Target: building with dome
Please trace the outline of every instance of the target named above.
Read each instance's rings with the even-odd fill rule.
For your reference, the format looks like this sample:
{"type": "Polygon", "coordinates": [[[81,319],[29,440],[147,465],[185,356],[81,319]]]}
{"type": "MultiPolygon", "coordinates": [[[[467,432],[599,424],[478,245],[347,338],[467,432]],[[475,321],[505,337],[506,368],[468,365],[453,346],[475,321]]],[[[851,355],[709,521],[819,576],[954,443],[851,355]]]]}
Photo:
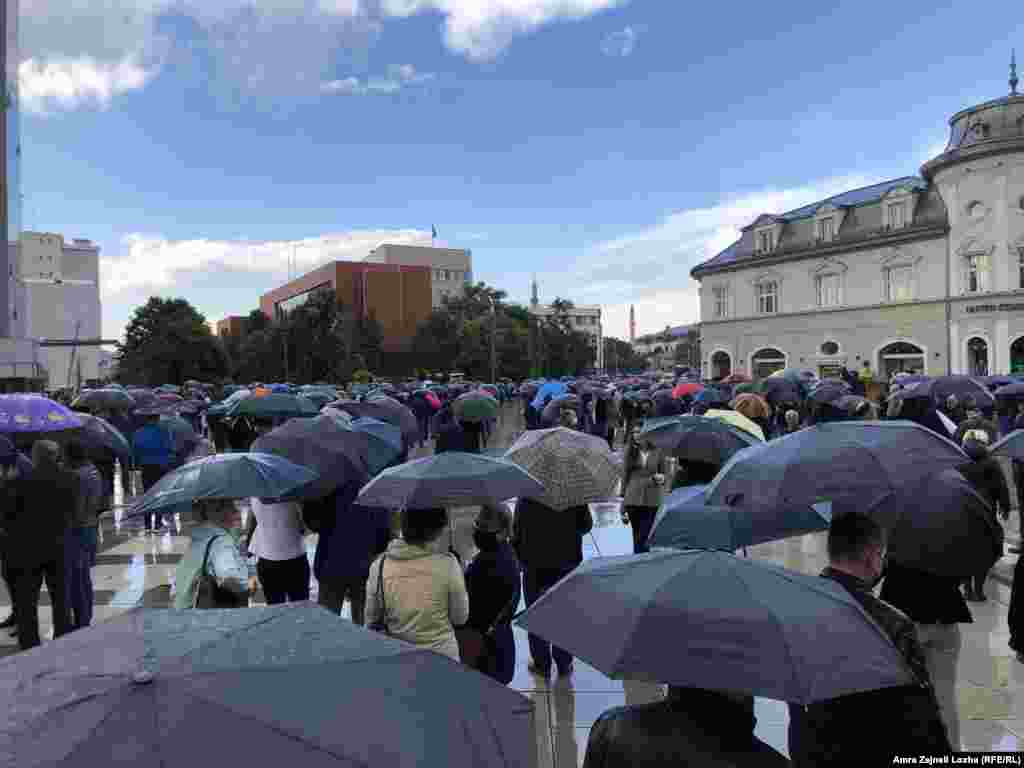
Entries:
{"type": "Polygon", "coordinates": [[[962,110],[950,118],[950,137],[944,152],[924,164],[918,174],[855,189],[785,213],[763,213],[741,231],[740,239],[690,272],[700,284],[702,371],[714,379],[737,370],[762,377],[781,367],[800,366],[828,376],[843,366],[858,370],[868,363],[877,377],[903,371],[981,375],[1024,372],[1024,96],[1018,95],[1015,61],[1011,59],[1010,95],[962,110]]]}

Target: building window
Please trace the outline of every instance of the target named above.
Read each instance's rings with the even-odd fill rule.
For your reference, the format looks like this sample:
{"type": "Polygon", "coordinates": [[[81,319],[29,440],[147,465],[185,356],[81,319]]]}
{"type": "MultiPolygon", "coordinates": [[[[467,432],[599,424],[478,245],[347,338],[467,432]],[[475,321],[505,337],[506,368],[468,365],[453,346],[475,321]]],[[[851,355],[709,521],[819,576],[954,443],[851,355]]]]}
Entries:
{"type": "Polygon", "coordinates": [[[907,266],[897,266],[885,269],[885,299],[890,302],[912,300],[913,296],[913,267],[907,266]]]}
{"type": "Polygon", "coordinates": [[[758,251],[761,253],[770,253],[774,248],[774,232],[770,230],[757,232],[758,242],[758,251]]]}
{"type": "Polygon", "coordinates": [[[758,311],[763,314],[778,312],[778,282],[769,280],[758,283],[756,287],[757,295],[757,303],[758,311]]]}
{"type": "Polygon", "coordinates": [[[1024,289],[1024,247],[1021,247],[1017,249],[1018,251],[1018,288],[1024,289]]]}
{"type": "Polygon", "coordinates": [[[713,315],[716,319],[720,319],[728,317],[729,311],[729,293],[727,285],[717,285],[713,287],[713,298],[714,306],[713,315]]]}
{"type": "Polygon", "coordinates": [[[894,203],[888,205],[888,229],[898,229],[904,226],[905,219],[904,212],[905,208],[904,203],[894,203]]]}
{"type": "Polygon", "coordinates": [[[821,219],[817,223],[817,240],[820,242],[829,242],[833,240],[834,232],[834,220],[832,216],[821,219]]]}
{"type": "Polygon", "coordinates": [[[841,275],[837,274],[819,275],[816,280],[817,305],[820,307],[831,307],[841,305],[841,275]]]}
{"type": "Polygon", "coordinates": [[[434,278],[437,282],[441,280],[441,270],[435,268],[434,273],[434,278]]]}
{"type": "Polygon", "coordinates": [[[972,293],[985,292],[990,290],[990,271],[988,254],[984,253],[975,253],[966,255],[967,265],[967,275],[966,286],[967,292],[972,293]]]}
{"type": "Polygon", "coordinates": [[[820,348],[821,355],[832,357],[837,355],[840,349],[838,344],[834,341],[825,341],[820,348]]]}

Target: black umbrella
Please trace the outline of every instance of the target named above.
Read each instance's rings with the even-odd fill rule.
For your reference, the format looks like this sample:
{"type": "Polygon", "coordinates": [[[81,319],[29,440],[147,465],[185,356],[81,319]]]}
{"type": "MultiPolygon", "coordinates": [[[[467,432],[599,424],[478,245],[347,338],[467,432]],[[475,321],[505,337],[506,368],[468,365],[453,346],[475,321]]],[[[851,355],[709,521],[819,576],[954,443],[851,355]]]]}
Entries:
{"type": "Polygon", "coordinates": [[[910,567],[958,579],[966,579],[975,574],[987,572],[1002,554],[1002,535],[992,507],[957,470],[949,469],[921,479],[878,501],[864,511],[888,529],[888,555],[894,561],[910,567]]]}
{"type": "Polygon", "coordinates": [[[111,454],[126,460],[130,459],[132,455],[131,445],[125,435],[110,423],[101,418],[83,413],[78,415],[83,425],[81,430],[75,435],[74,440],[82,444],[91,455],[105,458],[111,454]]]}
{"type": "Polygon", "coordinates": [[[951,375],[923,381],[906,387],[898,392],[896,396],[904,399],[919,398],[929,398],[937,403],[943,403],[950,395],[954,395],[961,401],[970,396],[974,398],[981,409],[994,405],[994,397],[982,382],[973,377],[958,375],[951,375]]]}
{"type": "Polygon", "coordinates": [[[330,404],[330,406],[346,412],[355,418],[366,417],[372,418],[392,424],[400,428],[404,437],[410,444],[418,439],[419,433],[419,423],[412,411],[407,407],[392,398],[382,396],[359,402],[342,400],[330,404]]]}
{"type": "Polygon", "coordinates": [[[114,388],[104,389],[89,390],[84,392],[72,402],[71,407],[76,410],[87,410],[91,411],[108,410],[130,410],[136,406],[136,399],[126,391],[114,388]]]}
{"type": "Polygon", "coordinates": [[[160,403],[160,401],[155,392],[147,389],[137,388],[131,388],[126,391],[134,400],[136,409],[153,407],[160,403]]]}
{"type": "Polygon", "coordinates": [[[820,404],[824,404],[831,403],[848,394],[850,389],[847,385],[829,381],[821,383],[811,391],[808,397],[809,401],[820,404]]]}
{"type": "Polygon", "coordinates": [[[326,415],[320,415],[313,418],[301,418],[291,419],[275,429],[261,436],[252,444],[251,451],[274,454],[315,471],[320,476],[303,494],[310,497],[327,495],[354,477],[368,479],[367,443],[369,438],[365,434],[344,428],[338,420],[326,415]]]}
{"type": "Polygon", "coordinates": [[[639,440],[649,442],[656,447],[670,452],[681,459],[704,462],[722,466],[739,450],[764,442],[748,432],[718,419],[684,415],[666,418],[647,419],[637,436],[639,440]]]}
{"type": "Polygon", "coordinates": [[[994,396],[997,401],[1008,400],[1016,401],[1024,398],[1024,382],[1017,382],[1000,387],[994,391],[994,396]]]}
{"type": "Polygon", "coordinates": [[[761,382],[762,394],[773,406],[779,403],[797,403],[802,401],[799,384],[790,378],[776,377],[770,377],[761,382]]]}
{"type": "Polygon", "coordinates": [[[442,655],[357,627],[310,603],[228,610],[136,611],[76,632],[0,663],[0,701],[5,715],[0,742],[0,764],[21,767],[158,765],[175,768],[240,764],[257,766],[409,768],[423,766],[502,768],[535,764],[534,705],[529,699],[442,655]]]}

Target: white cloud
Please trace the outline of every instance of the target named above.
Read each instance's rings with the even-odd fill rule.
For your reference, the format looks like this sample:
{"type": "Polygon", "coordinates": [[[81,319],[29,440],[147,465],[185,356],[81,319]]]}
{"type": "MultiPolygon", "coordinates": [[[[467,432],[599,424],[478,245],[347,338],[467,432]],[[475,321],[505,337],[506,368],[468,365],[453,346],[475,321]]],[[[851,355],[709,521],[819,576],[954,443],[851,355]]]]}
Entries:
{"type": "Polygon", "coordinates": [[[430,244],[430,232],[407,230],[358,230],[289,241],[196,240],[169,240],[159,236],[132,233],[123,239],[124,255],[101,257],[101,289],[104,300],[115,300],[120,295],[138,290],[162,292],[174,291],[180,280],[215,279],[222,270],[267,274],[269,287],[287,277],[291,260],[296,276],[333,260],[361,260],[374,248],[384,242],[399,244],[430,244]]]}
{"type": "Polygon", "coordinates": [[[420,85],[435,79],[434,73],[418,73],[412,64],[403,64],[390,67],[387,75],[373,77],[363,80],[353,76],[321,83],[321,91],[325,93],[356,95],[391,94],[396,93],[406,87],[420,85]]]}
{"type": "Polygon", "coordinates": [[[605,334],[628,338],[628,311],[631,304],[636,304],[638,334],[662,330],[666,327],[698,320],[697,284],[688,274],[695,265],[715,255],[737,239],[741,228],[749,224],[762,212],[780,213],[839,193],[875,182],[879,179],[856,176],[822,179],[797,187],[782,189],[767,189],[724,200],[710,207],[681,210],[667,215],[652,227],[595,245],[562,277],[561,293],[579,303],[602,303],[605,314],[605,334]]]}
{"type": "Polygon", "coordinates": [[[405,17],[432,10],[445,16],[444,32],[446,45],[452,50],[477,60],[492,58],[507,46],[515,36],[530,32],[552,21],[566,19],[580,19],[625,3],[629,0],[382,0],[382,10],[389,16],[405,17]]]}
{"type": "Polygon", "coordinates": [[[602,52],[607,56],[614,57],[627,57],[631,55],[635,49],[638,34],[636,29],[631,26],[627,26],[621,30],[609,34],[602,40],[601,47],[602,52]]]}
{"type": "Polygon", "coordinates": [[[156,71],[142,67],[133,55],[113,63],[99,62],[87,56],[74,59],[51,59],[45,62],[34,59],[23,60],[18,67],[18,95],[21,108],[27,112],[45,114],[56,109],[73,109],[84,106],[107,108],[115,96],[143,87],[156,71]]]}

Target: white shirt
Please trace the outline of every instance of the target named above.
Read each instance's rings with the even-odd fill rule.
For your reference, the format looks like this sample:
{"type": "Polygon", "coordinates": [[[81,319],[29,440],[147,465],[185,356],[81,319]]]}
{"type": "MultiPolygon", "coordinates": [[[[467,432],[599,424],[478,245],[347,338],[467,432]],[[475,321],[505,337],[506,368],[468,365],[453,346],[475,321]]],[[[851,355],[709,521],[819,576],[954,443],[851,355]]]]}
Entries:
{"type": "Polygon", "coordinates": [[[250,501],[252,511],[258,523],[249,548],[258,558],[277,561],[288,560],[306,556],[301,511],[301,505],[296,502],[266,504],[254,497],[250,501]]]}

